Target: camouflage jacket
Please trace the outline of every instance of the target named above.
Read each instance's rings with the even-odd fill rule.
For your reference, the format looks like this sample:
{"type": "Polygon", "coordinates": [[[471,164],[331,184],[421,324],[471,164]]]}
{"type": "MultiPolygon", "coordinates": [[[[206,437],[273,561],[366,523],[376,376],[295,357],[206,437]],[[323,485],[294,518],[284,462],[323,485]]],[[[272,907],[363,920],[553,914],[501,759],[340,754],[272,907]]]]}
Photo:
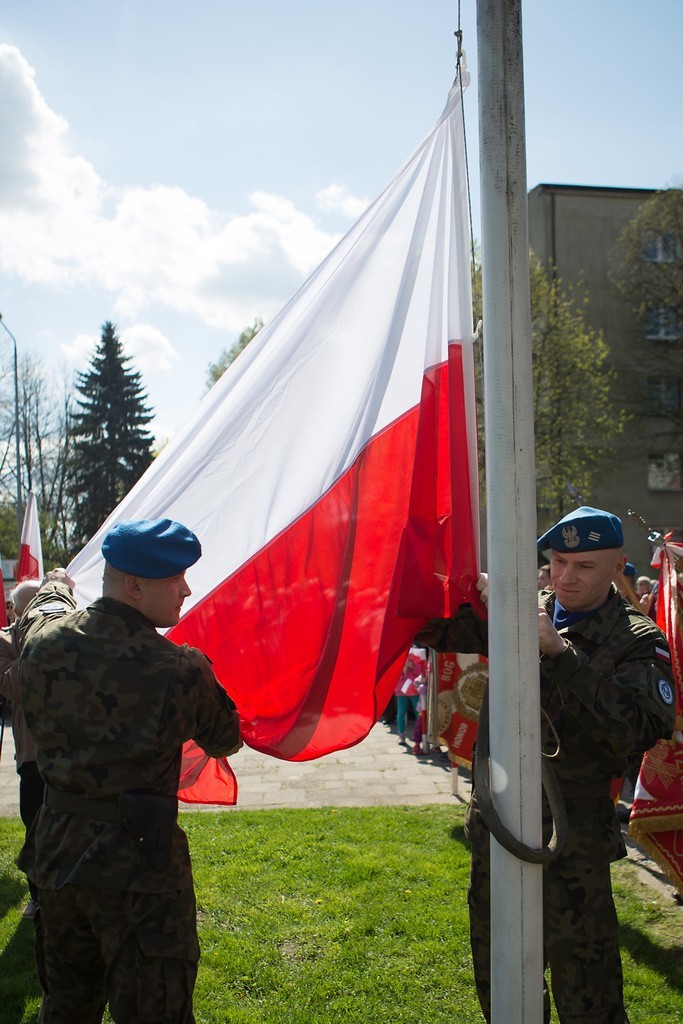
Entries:
{"type": "MultiPolygon", "coordinates": [[[[210,756],[230,755],[239,745],[239,726],[234,704],[214,676],[209,660],[198,650],[167,641],[135,608],[102,596],[83,611],[74,611],[75,603],[69,589],[59,582],[44,585],[22,616],[19,629],[24,642],[20,664],[20,684],[27,723],[35,741],[37,765],[47,785],[59,791],[94,800],[113,801],[132,790],[174,799],[178,788],[182,743],[191,738],[210,756]]],[[[156,871],[136,847],[135,838],[120,824],[92,820],[43,805],[18,862],[38,887],[57,888],[73,883],[148,892],[170,891],[192,885],[187,839],[174,822],[168,867],[156,871]]]]}
{"type": "Polygon", "coordinates": [[[19,659],[20,653],[15,624],[0,629],[0,694],[12,702],[12,728],[15,747],[15,755],[17,768],[29,761],[35,761],[35,751],[33,741],[27,727],[22,705],[19,682],[19,659]]]}
{"type": "MultiPolygon", "coordinates": [[[[674,723],[675,691],[666,638],[647,615],[628,605],[613,587],[606,604],[587,618],[559,631],[568,646],[558,657],[540,657],[541,705],[547,717],[542,720],[543,751],[554,752],[559,738],[559,752],[551,763],[561,784],[596,785],[623,776],[658,739],[671,737],[674,723]]],[[[439,651],[487,653],[487,623],[477,618],[470,605],[464,605],[452,619],[431,620],[418,639],[439,651]]],[[[545,591],[539,595],[539,605],[545,607],[552,620],[555,594],[545,591]]]]}

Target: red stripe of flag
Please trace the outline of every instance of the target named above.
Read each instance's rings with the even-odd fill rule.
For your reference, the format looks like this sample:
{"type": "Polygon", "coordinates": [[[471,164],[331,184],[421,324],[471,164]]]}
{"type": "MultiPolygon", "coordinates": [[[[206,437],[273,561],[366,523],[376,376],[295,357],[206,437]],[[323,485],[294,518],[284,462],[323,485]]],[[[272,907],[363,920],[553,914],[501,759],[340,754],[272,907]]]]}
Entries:
{"type": "MultiPolygon", "coordinates": [[[[246,741],[255,748],[289,760],[306,760],[354,744],[366,735],[389,701],[412,637],[431,615],[443,615],[471,596],[476,575],[476,546],[468,506],[469,469],[460,455],[467,447],[462,437],[452,453],[447,431],[439,430],[439,420],[448,419],[449,391],[446,365],[427,375],[422,404],[371,441],[354,465],[315,506],[191,610],[168,635],[177,643],[200,643],[246,717],[258,694],[258,708],[243,726],[246,741]],[[456,489],[461,507],[454,518],[450,494],[451,462],[456,470],[456,489]]],[[[460,346],[452,346],[451,380],[459,389],[453,400],[463,406],[460,346]]]]}

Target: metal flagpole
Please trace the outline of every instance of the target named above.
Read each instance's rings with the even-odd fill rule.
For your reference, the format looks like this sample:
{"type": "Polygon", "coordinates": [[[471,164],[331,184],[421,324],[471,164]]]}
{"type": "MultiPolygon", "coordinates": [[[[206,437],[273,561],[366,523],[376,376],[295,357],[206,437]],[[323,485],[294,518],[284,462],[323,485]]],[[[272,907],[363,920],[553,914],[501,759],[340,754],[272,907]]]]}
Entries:
{"type": "Polygon", "coordinates": [[[0,311],[0,323],[13,342],[14,364],[14,403],[15,423],[14,427],[15,433],[16,461],[17,491],[17,513],[18,539],[20,544],[23,519],[22,497],[21,490],[21,449],[19,403],[18,372],[17,341],[15,337],[6,325],[0,311]]]}
{"type": "MultiPolygon", "coordinates": [[[[478,0],[479,117],[482,206],[482,263],[489,590],[490,752],[491,790],[500,817],[512,834],[534,848],[541,845],[541,781],[537,598],[535,482],[526,175],[521,16],[521,0],[478,0]]],[[[542,867],[520,861],[491,839],[491,900],[492,1024],[539,1024],[542,1020],[542,867]]]]}

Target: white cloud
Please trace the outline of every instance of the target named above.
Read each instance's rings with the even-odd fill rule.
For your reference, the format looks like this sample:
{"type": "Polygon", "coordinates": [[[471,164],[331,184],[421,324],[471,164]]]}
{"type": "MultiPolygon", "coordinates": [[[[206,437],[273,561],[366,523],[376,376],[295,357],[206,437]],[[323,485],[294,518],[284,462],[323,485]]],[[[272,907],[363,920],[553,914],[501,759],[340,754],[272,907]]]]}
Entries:
{"type": "Polygon", "coordinates": [[[81,367],[88,363],[95,350],[98,340],[95,335],[83,334],[78,334],[71,343],[63,343],[60,349],[68,364],[81,367]]]}
{"type": "Polygon", "coordinates": [[[122,331],[120,338],[125,355],[134,358],[135,369],[142,371],[166,371],[172,369],[173,363],[179,360],[180,356],[163,333],[151,325],[142,322],[122,331]]]}
{"type": "MultiPolygon", "coordinates": [[[[16,47],[2,44],[0,48],[0,138],[0,267],[28,283],[39,283],[63,289],[87,285],[103,286],[110,292],[116,318],[132,320],[155,302],[177,311],[195,314],[212,327],[239,330],[254,314],[244,287],[246,270],[255,282],[250,290],[259,293],[258,312],[267,319],[292,292],[281,290],[293,275],[298,285],[335,244],[339,236],[324,231],[285,198],[257,191],[249,198],[253,210],[243,215],[226,218],[180,188],[163,185],[115,189],[102,180],[87,159],[70,153],[68,123],[47,105],[36,84],[34,71],[16,47]]],[[[339,185],[324,192],[327,209],[349,209],[357,202],[339,185]]],[[[76,341],[64,351],[74,359],[76,341]]],[[[172,360],[171,347],[161,359],[172,360]]]]}
{"type": "Polygon", "coordinates": [[[264,237],[275,240],[289,263],[304,275],[310,273],[314,268],[328,253],[340,237],[319,230],[308,216],[297,210],[289,200],[262,192],[255,192],[249,198],[259,212],[253,217],[253,222],[261,231],[264,237]]]}
{"type": "Polygon", "coordinates": [[[69,155],[66,144],[68,124],[47,106],[36,85],[34,72],[16,47],[0,44],[0,93],[3,97],[0,113],[0,136],[3,140],[0,161],[0,260],[5,268],[13,271],[25,281],[58,284],[72,277],[79,264],[89,258],[87,250],[107,192],[91,165],[81,157],[69,155]]]}
{"type": "Polygon", "coordinates": [[[364,212],[368,205],[368,200],[353,196],[345,186],[337,184],[332,184],[325,189],[318,191],[315,198],[319,208],[324,211],[339,212],[351,219],[355,220],[364,212]]]}

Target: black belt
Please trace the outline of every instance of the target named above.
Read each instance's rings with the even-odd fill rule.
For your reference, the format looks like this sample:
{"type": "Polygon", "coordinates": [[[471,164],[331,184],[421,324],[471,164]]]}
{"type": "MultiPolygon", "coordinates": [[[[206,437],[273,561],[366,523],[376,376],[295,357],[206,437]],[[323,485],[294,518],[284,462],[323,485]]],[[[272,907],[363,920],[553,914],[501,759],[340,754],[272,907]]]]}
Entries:
{"type": "Polygon", "coordinates": [[[90,819],[94,821],[110,823],[121,823],[120,805],[118,800],[90,799],[54,789],[49,786],[45,787],[44,801],[45,805],[53,809],[65,812],[69,814],[90,819]]]}
{"type": "Polygon", "coordinates": [[[561,793],[565,797],[571,799],[584,799],[610,796],[611,782],[603,780],[598,782],[585,784],[566,782],[558,780],[561,793]]]}

